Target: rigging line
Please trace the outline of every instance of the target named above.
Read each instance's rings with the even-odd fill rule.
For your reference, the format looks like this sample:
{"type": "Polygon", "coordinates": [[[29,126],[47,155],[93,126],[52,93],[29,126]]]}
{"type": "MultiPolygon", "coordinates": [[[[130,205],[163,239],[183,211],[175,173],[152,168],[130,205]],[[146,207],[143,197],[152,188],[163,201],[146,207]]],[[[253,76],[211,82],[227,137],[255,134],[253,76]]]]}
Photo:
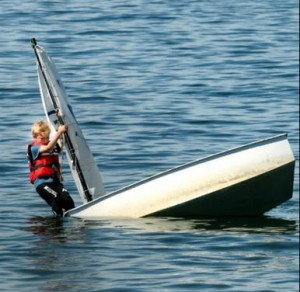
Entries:
{"type": "Polygon", "coordinates": [[[60,174],[62,181],[63,179],[63,171],[64,155],[64,151],[65,141],[65,137],[63,136],[60,137],[61,149],[61,161],[60,174]]]}
{"type": "MultiPolygon", "coordinates": [[[[88,189],[87,185],[83,176],[81,168],[75,153],[75,150],[73,146],[69,136],[67,132],[62,133],[64,134],[65,140],[68,146],[67,148],[69,151],[70,156],[72,159],[77,172],[79,178],[82,185],[83,189],[86,199],[88,202],[92,200],[92,197],[88,189]]],[[[65,124],[62,118],[59,114],[59,108],[55,100],[54,95],[49,84],[38,54],[36,50],[37,43],[35,38],[31,39],[31,44],[36,56],[37,61],[45,82],[56,114],[58,121],[61,125],[65,124]]]]}

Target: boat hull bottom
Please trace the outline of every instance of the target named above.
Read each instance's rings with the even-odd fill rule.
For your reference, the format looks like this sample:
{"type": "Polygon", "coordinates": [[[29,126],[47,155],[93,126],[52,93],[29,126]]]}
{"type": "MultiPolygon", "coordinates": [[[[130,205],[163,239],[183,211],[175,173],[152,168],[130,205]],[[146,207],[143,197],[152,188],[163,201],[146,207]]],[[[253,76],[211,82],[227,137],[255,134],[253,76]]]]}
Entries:
{"type": "Polygon", "coordinates": [[[160,211],[150,214],[144,217],[155,216],[193,218],[208,216],[257,216],[262,215],[273,208],[292,198],[293,189],[294,171],[295,163],[292,162],[285,165],[258,176],[221,190],[217,191],[160,211]]]}

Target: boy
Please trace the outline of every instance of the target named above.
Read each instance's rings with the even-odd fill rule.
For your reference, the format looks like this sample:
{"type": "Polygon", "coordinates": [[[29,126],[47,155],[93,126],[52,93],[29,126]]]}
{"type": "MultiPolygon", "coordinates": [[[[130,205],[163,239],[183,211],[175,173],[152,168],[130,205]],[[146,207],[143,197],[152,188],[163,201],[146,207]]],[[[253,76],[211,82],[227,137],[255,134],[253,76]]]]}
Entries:
{"type": "Polygon", "coordinates": [[[55,216],[60,217],[64,214],[63,209],[66,211],[75,207],[74,202],[68,192],[64,187],[60,180],[60,173],[59,154],[61,150],[57,142],[61,135],[68,130],[66,125],[59,126],[58,130],[50,142],[49,138],[51,130],[48,124],[42,120],[33,124],[31,133],[34,139],[35,140],[28,145],[28,159],[30,171],[30,181],[35,187],[38,194],[50,205],[55,216]]]}

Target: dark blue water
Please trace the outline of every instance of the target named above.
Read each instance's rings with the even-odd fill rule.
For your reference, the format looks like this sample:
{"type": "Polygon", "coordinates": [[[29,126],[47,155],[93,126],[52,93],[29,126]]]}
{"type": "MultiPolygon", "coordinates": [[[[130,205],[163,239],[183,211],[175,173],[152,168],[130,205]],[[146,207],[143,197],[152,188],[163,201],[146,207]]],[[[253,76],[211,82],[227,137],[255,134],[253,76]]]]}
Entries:
{"type": "MultiPolygon", "coordinates": [[[[2,291],[298,291],[299,173],[297,169],[293,198],[260,218],[235,218],[186,220],[170,218],[86,221],[69,218],[58,220],[51,218],[50,210],[38,196],[29,183],[25,148],[30,139],[30,129],[33,122],[44,117],[38,88],[34,57],[29,41],[33,36],[46,48],[54,60],[62,77],[76,116],[99,165],[108,191],[112,191],[153,174],[216,152],[281,133],[287,132],[298,163],[299,123],[299,66],[298,1],[282,1],[190,1],[94,1],[32,1],[2,0],[0,16],[0,109],[1,156],[0,171],[1,204],[0,211],[0,287],[2,291]]],[[[64,167],[65,183],[78,205],[80,200],[66,163],[64,167]]]]}

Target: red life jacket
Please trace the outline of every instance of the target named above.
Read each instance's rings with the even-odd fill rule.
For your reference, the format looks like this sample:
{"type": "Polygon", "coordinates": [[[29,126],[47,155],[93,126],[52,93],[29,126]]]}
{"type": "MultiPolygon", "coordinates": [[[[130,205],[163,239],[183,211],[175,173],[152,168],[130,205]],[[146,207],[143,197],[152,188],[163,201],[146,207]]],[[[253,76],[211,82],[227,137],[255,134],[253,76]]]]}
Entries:
{"type": "Polygon", "coordinates": [[[30,172],[30,182],[33,184],[36,179],[41,178],[55,178],[55,177],[59,178],[60,169],[59,160],[59,156],[60,148],[58,144],[57,144],[51,152],[48,152],[40,153],[38,157],[37,157],[34,161],[32,156],[31,147],[35,145],[39,145],[41,146],[46,144],[41,143],[37,143],[35,140],[28,145],[28,148],[27,153],[30,172]]]}

